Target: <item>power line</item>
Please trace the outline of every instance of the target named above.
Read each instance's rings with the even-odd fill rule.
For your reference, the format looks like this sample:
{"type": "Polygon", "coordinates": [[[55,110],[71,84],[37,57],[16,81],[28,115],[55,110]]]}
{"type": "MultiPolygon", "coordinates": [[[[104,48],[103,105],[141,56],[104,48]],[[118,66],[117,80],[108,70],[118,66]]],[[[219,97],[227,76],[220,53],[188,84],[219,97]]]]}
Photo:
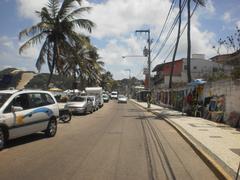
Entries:
{"type": "Polygon", "coordinates": [[[172,12],[174,6],[175,0],[173,0],[169,10],[166,18],[163,26],[157,39],[154,45],[153,46],[152,50],[150,51],[154,51],[157,46],[158,41],[159,43],[160,37],[161,37],[167,23],[168,19],[172,12]]]}
{"type": "MultiPolygon", "coordinates": [[[[164,59],[164,63],[166,61],[174,49],[174,46],[177,40],[175,40],[173,44],[171,46],[170,50],[168,54],[164,59]]],[[[182,30],[179,38],[181,38],[181,37],[184,32],[186,28],[188,23],[186,21],[186,23],[183,29],[182,30]]],[[[194,13],[195,12],[198,5],[198,4],[197,2],[190,16],[190,19],[194,13]]]]}
{"type": "MultiPolygon", "coordinates": [[[[166,44],[174,29],[178,21],[179,15],[179,13],[178,13],[174,20],[174,21],[169,31],[168,32],[168,33],[165,39],[162,44],[157,53],[153,59],[152,62],[157,58],[166,44]]],[[[182,12],[186,4],[187,0],[185,0],[183,3],[181,11],[182,12]]]]}

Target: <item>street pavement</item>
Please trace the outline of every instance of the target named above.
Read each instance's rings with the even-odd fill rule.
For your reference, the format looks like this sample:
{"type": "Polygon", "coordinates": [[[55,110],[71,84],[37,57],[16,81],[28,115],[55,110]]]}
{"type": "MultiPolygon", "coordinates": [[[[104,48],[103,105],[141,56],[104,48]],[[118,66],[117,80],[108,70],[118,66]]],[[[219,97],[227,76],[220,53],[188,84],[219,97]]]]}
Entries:
{"type": "MultiPolygon", "coordinates": [[[[152,104],[149,110],[156,115],[163,118],[179,131],[179,132],[195,149],[206,162],[212,166],[217,171],[223,175],[228,179],[235,179],[237,175],[237,171],[239,166],[240,160],[240,131],[225,124],[216,123],[212,121],[197,117],[191,117],[184,115],[180,112],[167,108],[152,104]]],[[[147,109],[147,102],[138,102],[134,100],[130,100],[137,104],[146,109],[147,109]]]]}
{"type": "Polygon", "coordinates": [[[10,141],[5,149],[0,152],[0,179],[7,180],[17,180],[21,179],[28,180],[36,180],[41,179],[48,180],[135,180],[148,180],[181,179],[185,180],[192,179],[204,179],[213,180],[218,178],[185,140],[179,134],[174,128],[161,118],[157,117],[151,113],[139,107],[132,102],[125,104],[118,104],[117,101],[111,101],[99,110],[93,114],[74,116],[70,123],[59,123],[57,135],[52,138],[47,138],[41,133],[36,133],[32,135],[10,141]]]}

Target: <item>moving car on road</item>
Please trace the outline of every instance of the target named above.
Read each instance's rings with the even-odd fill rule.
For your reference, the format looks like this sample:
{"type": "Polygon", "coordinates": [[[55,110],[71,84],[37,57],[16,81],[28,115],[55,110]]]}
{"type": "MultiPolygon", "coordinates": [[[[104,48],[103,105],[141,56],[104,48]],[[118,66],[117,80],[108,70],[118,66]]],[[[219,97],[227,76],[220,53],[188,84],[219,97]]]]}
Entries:
{"type": "Polygon", "coordinates": [[[116,91],[112,91],[111,94],[111,99],[117,99],[118,97],[118,92],[116,91]]]}
{"type": "Polygon", "coordinates": [[[127,103],[127,99],[129,99],[127,97],[123,95],[119,95],[118,98],[118,103],[127,103]]]}
{"type": "Polygon", "coordinates": [[[0,150],[4,148],[4,146],[7,140],[14,139],[23,136],[35,133],[35,132],[44,131],[47,137],[52,137],[56,135],[57,129],[57,119],[59,115],[59,110],[58,105],[53,95],[47,91],[25,90],[7,90],[3,91],[0,91],[0,150]]]}
{"type": "Polygon", "coordinates": [[[92,113],[94,110],[94,108],[93,103],[90,97],[86,96],[74,96],[66,103],[65,107],[69,109],[72,113],[85,114],[90,113],[88,112],[92,113]]]}

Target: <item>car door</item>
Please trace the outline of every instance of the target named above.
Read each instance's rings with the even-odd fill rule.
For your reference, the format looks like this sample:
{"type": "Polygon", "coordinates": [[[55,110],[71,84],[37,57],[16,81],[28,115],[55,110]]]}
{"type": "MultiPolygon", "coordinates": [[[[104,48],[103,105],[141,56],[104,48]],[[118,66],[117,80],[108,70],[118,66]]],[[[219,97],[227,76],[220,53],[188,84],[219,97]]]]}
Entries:
{"type": "Polygon", "coordinates": [[[11,139],[23,136],[35,132],[33,128],[31,128],[32,123],[33,125],[34,117],[32,117],[32,110],[30,105],[29,100],[28,94],[20,94],[13,98],[13,99],[6,108],[3,112],[6,117],[6,121],[12,122],[12,123],[9,127],[9,139],[11,139]],[[13,112],[12,109],[13,105],[15,107],[19,107],[21,110],[13,112]]]}

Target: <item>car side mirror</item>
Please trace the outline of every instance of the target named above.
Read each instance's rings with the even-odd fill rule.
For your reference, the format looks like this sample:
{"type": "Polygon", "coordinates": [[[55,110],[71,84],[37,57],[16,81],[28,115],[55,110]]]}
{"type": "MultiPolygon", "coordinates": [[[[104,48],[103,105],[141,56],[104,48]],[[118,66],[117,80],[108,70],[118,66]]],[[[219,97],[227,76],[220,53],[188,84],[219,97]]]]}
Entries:
{"type": "Polygon", "coordinates": [[[12,112],[22,111],[24,109],[22,107],[18,106],[12,106],[11,109],[12,112]]]}

